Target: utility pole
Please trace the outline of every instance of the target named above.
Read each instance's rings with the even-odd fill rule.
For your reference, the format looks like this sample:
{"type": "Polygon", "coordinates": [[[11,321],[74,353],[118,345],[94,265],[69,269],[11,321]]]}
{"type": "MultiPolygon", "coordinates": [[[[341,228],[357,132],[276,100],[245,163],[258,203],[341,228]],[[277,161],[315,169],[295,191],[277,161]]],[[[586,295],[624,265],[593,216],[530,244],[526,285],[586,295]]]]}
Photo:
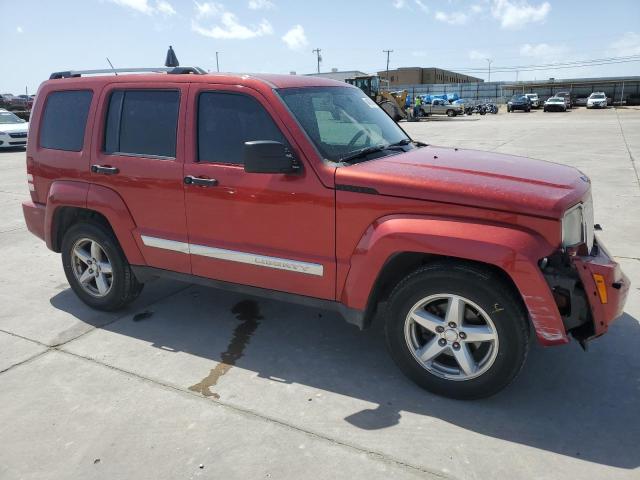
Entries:
{"type": "Polygon", "coordinates": [[[317,57],[317,73],[320,73],[320,63],[322,60],[322,58],[320,54],[321,53],[321,49],[317,48],[313,50],[312,49],[312,53],[316,53],[317,57]]]}
{"type": "Polygon", "coordinates": [[[389,77],[389,63],[390,53],[394,52],[392,51],[394,50],[382,50],[384,51],[382,52],[387,54],[386,69],[386,79],[390,86],[389,77]]]}
{"type": "Polygon", "coordinates": [[[488,82],[489,84],[491,80],[490,74],[491,76],[491,66],[492,60],[487,58],[488,59],[484,59],[488,62],[488,82]]]}
{"type": "Polygon", "coordinates": [[[220,70],[219,67],[219,53],[222,53],[218,51],[216,51],[216,62],[217,72],[221,71],[220,70]]]}

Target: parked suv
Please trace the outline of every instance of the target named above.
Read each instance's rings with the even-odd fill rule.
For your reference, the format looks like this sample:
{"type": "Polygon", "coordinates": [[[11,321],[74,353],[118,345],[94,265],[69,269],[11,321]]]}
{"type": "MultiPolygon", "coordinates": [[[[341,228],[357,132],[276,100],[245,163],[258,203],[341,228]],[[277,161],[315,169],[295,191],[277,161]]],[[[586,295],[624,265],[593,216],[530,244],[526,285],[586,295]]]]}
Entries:
{"type": "Polygon", "coordinates": [[[507,103],[507,112],[513,112],[517,110],[522,110],[526,112],[530,112],[531,108],[531,101],[528,96],[522,95],[513,95],[507,103]]]}
{"type": "Polygon", "coordinates": [[[383,321],[390,353],[404,374],[429,391],[456,398],[477,398],[494,394],[512,381],[520,371],[530,345],[530,330],[542,345],[565,345],[571,335],[583,343],[605,333],[612,321],[622,313],[630,282],[595,237],[590,180],[578,170],[567,166],[501,154],[431,146],[413,140],[361,90],[341,82],[306,76],[207,74],[198,69],[183,67],[158,73],[89,76],[77,71],[56,73],[40,87],[33,110],[27,154],[27,171],[32,200],[22,204],[27,227],[54,251],[61,253],[64,271],[73,290],[86,304],[101,310],[117,310],[139,295],[147,279],[163,276],[334,309],[362,329],[378,318],[383,321]]]}
{"type": "Polygon", "coordinates": [[[594,92],[590,94],[587,100],[586,106],[588,109],[593,108],[607,108],[607,98],[604,92],[594,92]]]}
{"type": "Polygon", "coordinates": [[[573,105],[572,102],[570,92],[559,92],[554,95],[554,97],[558,98],[563,98],[565,102],[566,109],[571,109],[573,105]]]}

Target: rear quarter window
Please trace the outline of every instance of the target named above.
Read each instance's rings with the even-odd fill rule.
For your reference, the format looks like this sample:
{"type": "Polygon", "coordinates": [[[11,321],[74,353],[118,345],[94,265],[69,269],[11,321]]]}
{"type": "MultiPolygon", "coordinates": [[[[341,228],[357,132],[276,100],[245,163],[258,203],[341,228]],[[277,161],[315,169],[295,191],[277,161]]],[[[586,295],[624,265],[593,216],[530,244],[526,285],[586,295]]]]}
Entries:
{"type": "Polygon", "coordinates": [[[89,109],[91,104],[93,93],[88,90],[75,90],[73,91],[63,91],[51,92],[47,97],[44,111],[40,127],[40,137],[39,141],[40,147],[66,151],[81,151],[83,147],[84,137],[89,109]]]}

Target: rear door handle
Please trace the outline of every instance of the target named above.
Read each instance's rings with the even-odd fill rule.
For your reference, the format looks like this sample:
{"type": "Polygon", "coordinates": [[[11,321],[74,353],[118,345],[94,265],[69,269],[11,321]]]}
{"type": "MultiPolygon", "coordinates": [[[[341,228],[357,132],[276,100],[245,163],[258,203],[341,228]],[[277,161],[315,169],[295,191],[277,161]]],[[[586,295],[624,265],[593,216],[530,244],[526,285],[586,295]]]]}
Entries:
{"type": "Polygon", "coordinates": [[[208,187],[217,186],[218,182],[216,179],[202,178],[197,177],[189,175],[189,176],[184,177],[184,183],[187,185],[195,185],[199,186],[208,187]]]}
{"type": "Polygon", "coordinates": [[[90,170],[94,173],[96,173],[108,175],[113,175],[119,173],[119,169],[115,167],[99,165],[92,165],[90,170]]]}

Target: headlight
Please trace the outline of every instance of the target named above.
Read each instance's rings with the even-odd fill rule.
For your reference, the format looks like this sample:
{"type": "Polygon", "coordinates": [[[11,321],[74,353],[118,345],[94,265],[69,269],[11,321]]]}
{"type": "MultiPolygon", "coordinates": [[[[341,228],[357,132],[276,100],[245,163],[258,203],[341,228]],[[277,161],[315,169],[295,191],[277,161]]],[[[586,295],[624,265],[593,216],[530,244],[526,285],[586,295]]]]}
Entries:
{"type": "Polygon", "coordinates": [[[562,224],[562,246],[565,248],[582,243],[586,243],[589,253],[593,247],[594,235],[594,223],[593,204],[590,196],[586,201],[575,206],[566,211],[563,217],[562,224]]]}

